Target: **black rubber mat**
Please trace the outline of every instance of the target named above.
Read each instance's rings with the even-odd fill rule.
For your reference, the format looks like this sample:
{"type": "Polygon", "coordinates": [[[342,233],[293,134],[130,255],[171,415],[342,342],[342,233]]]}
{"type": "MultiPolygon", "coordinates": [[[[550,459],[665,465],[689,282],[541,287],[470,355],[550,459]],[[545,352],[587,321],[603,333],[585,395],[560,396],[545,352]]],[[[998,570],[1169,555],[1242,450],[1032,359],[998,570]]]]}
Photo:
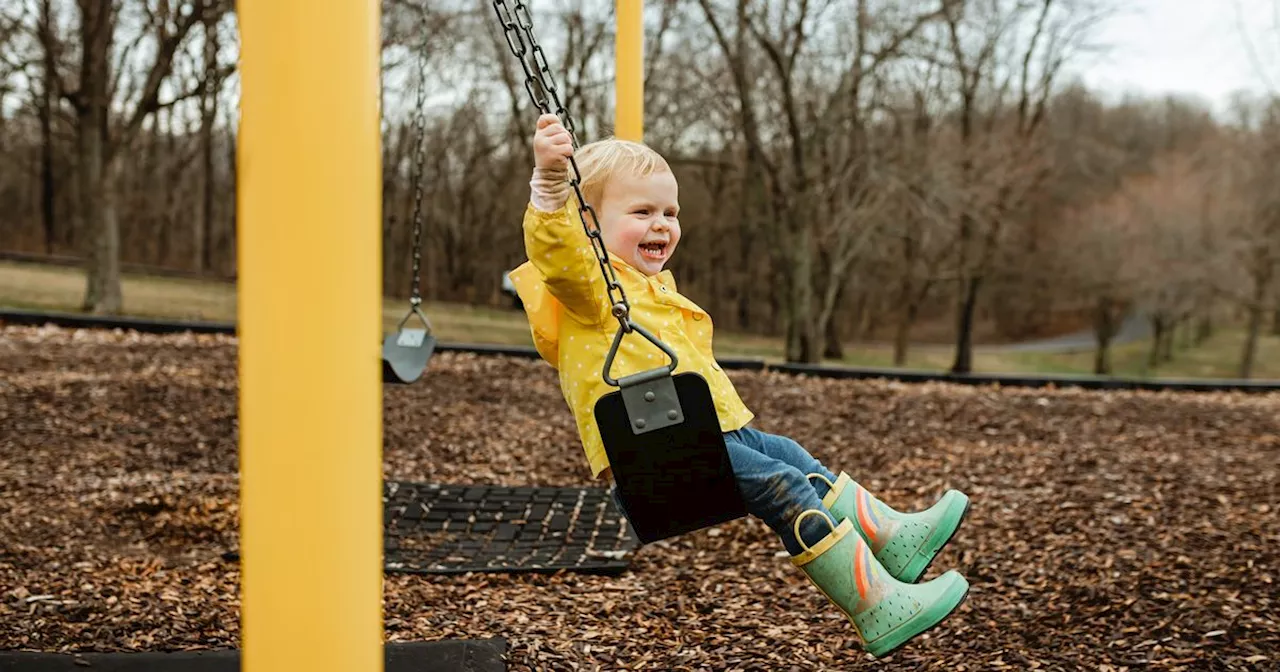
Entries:
{"type": "MultiPolygon", "coordinates": [[[[212,651],[60,654],[0,651],[0,672],[76,672],[89,671],[110,672],[239,672],[240,656],[238,650],[217,650],[212,651]]],[[[498,638],[482,640],[446,640],[429,642],[390,643],[384,646],[386,672],[502,672],[507,669],[503,656],[506,650],[506,641],[498,638]]]]}
{"type": "Polygon", "coordinates": [[[387,572],[452,574],[466,572],[554,572],[561,569],[597,573],[620,573],[628,567],[630,554],[640,545],[634,532],[619,511],[607,490],[588,488],[545,488],[420,484],[388,481],[384,487],[386,564],[387,572]]]}

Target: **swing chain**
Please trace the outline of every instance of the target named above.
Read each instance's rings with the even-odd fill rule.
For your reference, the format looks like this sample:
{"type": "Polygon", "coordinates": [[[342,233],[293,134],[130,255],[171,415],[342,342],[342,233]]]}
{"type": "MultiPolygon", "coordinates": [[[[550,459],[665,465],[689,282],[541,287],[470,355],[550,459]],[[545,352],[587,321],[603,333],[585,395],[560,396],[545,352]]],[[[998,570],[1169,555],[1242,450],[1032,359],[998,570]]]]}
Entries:
{"type": "MultiPolygon", "coordinates": [[[[511,51],[520,63],[525,73],[525,88],[537,110],[545,114],[554,112],[570,135],[575,149],[579,146],[572,117],[559,98],[557,87],[544,51],[534,36],[531,15],[524,0],[514,0],[514,9],[508,6],[507,0],[491,0],[503,28],[505,39],[511,51]],[[528,57],[531,50],[534,66],[531,70],[528,57]]],[[[619,322],[621,333],[630,333],[637,326],[629,320],[630,306],[622,286],[611,264],[594,208],[586,200],[580,188],[582,179],[575,159],[570,155],[569,162],[573,175],[570,181],[578,202],[579,215],[606,283],[612,314],[619,322]]]]}
{"type": "MultiPolygon", "coordinates": [[[[427,55],[424,45],[417,56],[418,76],[414,124],[415,130],[415,157],[414,172],[411,177],[414,188],[412,263],[412,282],[410,304],[416,312],[422,301],[420,286],[422,211],[424,193],[423,186],[423,179],[425,155],[425,110],[426,68],[427,55]]],[[[422,35],[428,34],[428,16],[425,9],[422,9],[422,35]]]]}

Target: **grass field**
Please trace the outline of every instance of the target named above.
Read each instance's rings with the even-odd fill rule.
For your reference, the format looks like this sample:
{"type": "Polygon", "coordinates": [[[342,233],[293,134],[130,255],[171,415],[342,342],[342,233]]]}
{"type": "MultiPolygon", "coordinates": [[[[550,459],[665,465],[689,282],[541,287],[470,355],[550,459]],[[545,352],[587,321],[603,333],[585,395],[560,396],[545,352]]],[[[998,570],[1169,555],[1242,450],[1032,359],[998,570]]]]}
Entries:
{"type": "MultiPolygon", "coordinates": [[[[1116,346],[1112,349],[1113,375],[1120,377],[1149,378],[1234,378],[1243,352],[1245,333],[1241,328],[1223,328],[1199,346],[1192,348],[1175,347],[1173,360],[1151,370],[1147,365],[1151,342],[1147,340],[1116,346]]],[[[1094,352],[1011,352],[993,348],[976,350],[974,357],[976,370],[993,373],[1093,374],[1094,352]]],[[[1268,335],[1261,337],[1255,359],[1253,379],[1280,379],[1280,337],[1268,335]]],[[[926,346],[917,348],[909,353],[907,368],[926,370],[946,370],[954,357],[952,349],[926,346]]],[[[889,367],[892,361],[892,351],[886,347],[861,346],[847,355],[843,363],[858,366],[889,367]]]]}
{"type": "MultiPolygon", "coordinates": [[[[219,321],[236,320],[236,291],[232,283],[147,276],[125,275],[123,279],[124,313],[134,316],[219,321]]],[[[1137,377],[1195,377],[1226,378],[1235,377],[1245,337],[1240,328],[1223,328],[1199,347],[1176,350],[1174,360],[1150,371],[1146,365],[1150,342],[1142,341],[1114,347],[1112,358],[1115,375],[1137,377]]],[[[76,311],[84,294],[84,278],[81,269],[25,263],[0,262],[0,306],[43,310],[76,311]]],[[[423,305],[441,342],[531,345],[528,326],[522,311],[432,302],[423,305]]],[[[975,353],[975,369],[982,372],[1090,374],[1093,366],[1093,353],[1019,352],[1003,350],[997,347],[979,347],[975,353]]],[[[778,362],[783,357],[783,344],[779,339],[720,331],[716,337],[718,355],[756,357],[778,362]]],[[[892,349],[885,344],[847,344],[844,365],[891,367],[892,349]]],[[[923,345],[914,347],[907,361],[907,368],[940,371],[950,367],[953,352],[949,346],[923,345]]],[[[1261,379],[1280,379],[1280,337],[1266,335],[1260,340],[1253,377],[1261,379]]],[[[403,299],[384,299],[383,329],[393,330],[408,308],[403,299]]]]}

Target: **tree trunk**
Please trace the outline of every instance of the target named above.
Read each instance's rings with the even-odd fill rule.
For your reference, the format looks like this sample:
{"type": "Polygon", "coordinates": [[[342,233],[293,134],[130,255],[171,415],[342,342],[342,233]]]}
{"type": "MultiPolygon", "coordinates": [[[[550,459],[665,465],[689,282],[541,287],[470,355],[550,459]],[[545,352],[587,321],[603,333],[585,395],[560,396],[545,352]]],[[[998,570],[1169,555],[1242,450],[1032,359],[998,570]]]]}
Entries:
{"type": "Polygon", "coordinates": [[[229,193],[224,196],[232,206],[228,210],[227,219],[228,221],[224,240],[225,249],[227,250],[226,267],[234,278],[237,274],[237,224],[238,208],[234,206],[238,197],[238,163],[237,159],[238,145],[238,137],[235,131],[234,123],[228,123],[226,149],[227,155],[225,165],[230,173],[227,183],[229,193]]]}
{"type": "MultiPolygon", "coordinates": [[[[40,4],[40,17],[37,30],[42,53],[42,76],[40,96],[36,101],[41,137],[40,175],[41,185],[41,214],[46,254],[53,255],[57,241],[56,204],[56,185],[54,173],[54,152],[53,123],[55,110],[61,101],[57,83],[57,42],[54,37],[52,10],[52,0],[43,0],[40,4]]],[[[70,234],[69,226],[63,236],[70,234]]]]}
{"type": "Polygon", "coordinates": [[[1264,317],[1267,295],[1273,272],[1268,258],[1259,251],[1254,274],[1254,290],[1252,300],[1249,304],[1247,313],[1248,319],[1248,328],[1239,370],[1239,377],[1245,379],[1251,378],[1256,356],[1257,345],[1262,328],[1264,317]]]}
{"type": "Polygon", "coordinates": [[[837,360],[843,360],[844,356],[843,353],[842,340],[839,327],[839,321],[834,315],[827,319],[824,334],[824,342],[823,357],[828,359],[837,360]]]}
{"type": "Polygon", "coordinates": [[[1277,305],[1273,312],[1272,318],[1271,335],[1276,336],[1280,336],[1280,297],[1277,300],[1277,305]]]}
{"type": "Polygon", "coordinates": [[[114,194],[114,166],[100,163],[101,142],[89,141],[80,155],[88,160],[81,163],[82,202],[82,216],[91,247],[88,254],[86,291],[82,311],[110,315],[118,314],[122,308],[122,296],[120,272],[120,234],[114,194]]]}
{"type": "Polygon", "coordinates": [[[214,204],[217,181],[213,158],[213,128],[217,112],[217,94],[219,87],[217,72],[217,17],[213,6],[215,0],[205,0],[202,4],[204,24],[204,53],[205,79],[201,97],[201,123],[200,127],[203,183],[201,211],[200,216],[194,219],[196,228],[193,238],[193,261],[197,272],[204,273],[212,266],[211,256],[214,204]]]}
{"type": "Polygon", "coordinates": [[[1095,307],[1094,328],[1098,346],[1095,351],[1094,374],[1099,375],[1110,375],[1112,371],[1110,351],[1110,345],[1118,329],[1118,325],[1114,311],[1114,301],[1109,297],[1104,296],[1099,298],[1095,307]]]}
{"type": "MultiPolygon", "coordinates": [[[[394,261],[396,257],[395,233],[397,225],[396,207],[398,193],[394,188],[399,176],[394,159],[398,152],[392,135],[393,141],[382,145],[382,181],[381,190],[382,234],[382,245],[384,262],[382,266],[382,290],[384,296],[397,296],[396,292],[401,289],[396,284],[396,265],[394,261]]],[[[385,91],[381,94],[385,100],[385,91]]]]}
{"type": "MultiPolygon", "coordinates": [[[[171,172],[166,176],[170,185],[161,201],[159,221],[163,237],[168,239],[160,264],[189,270],[198,271],[199,261],[203,253],[200,247],[203,240],[200,191],[196,189],[193,209],[188,198],[186,179],[187,166],[161,160],[160,165],[171,172]]],[[[179,123],[170,109],[156,113],[155,118],[158,127],[161,117],[168,118],[167,130],[164,134],[164,155],[171,157],[179,152],[179,133],[186,139],[187,128],[179,128],[179,123]]],[[[198,171],[195,180],[201,179],[198,171]]]]}
{"type": "MultiPolygon", "coordinates": [[[[55,88],[56,72],[56,61],[51,37],[47,37],[43,41],[44,76],[38,110],[41,133],[41,210],[46,254],[53,255],[56,238],[55,202],[56,189],[53,162],[53,113],[58,100],[55,88]]],[[[45,0],[42,4],[42,31],[52,31],[51,0],[45,0]]]]}
{"type": "Polygon", "coordinates": [[[918,317],[920,309],[928,295],[933,281],[929,280],[924,281],[919,288],[913,287],[909,276],[905,275],[898,298],[898,317],[895,328],[893,361],[895,366],[901,367],[906,365],[908,356],[910,331],[918,317]]]}
{"type": "MultiPolygon", "coordinates": [[[[182,171],[171,162],[178,152],[178,131],[176,125],[174,108],[170,107],[157,113],[154,133],[162,143],[159,151],[148,152],[159,169],[157,178],[169,181],[155,218],[156,228],[154,235],[157,245],[156,262],[163,266],[168,265],[174,246],[174,238],[180,218],[180,211],[182,203],[179,197],[179,186],[172,183],[181,176],[182,171]],[[168,162],[156,156],[169,157],[168,162]]],[[[179,261],[179,267],[186,267],[185,263],[179,261]]],[[[143,191],[149,196],[154,191],[143,191]]],[[[147,145],[156,145],[154,141],[147,145]]]]}
{"type": "Polygon", "coordinates": [[[1211,316],[1205,315],[1198,320],[1196,331],[1195,345],[1199,346],[1205,341],[1213,335],[1213,321],[1211,316]]]}
{"type": "Polygon", "coordinates": [[[41,137],[41,163],[40,167],[41,181],[41,213],[46,254],[50,255],[54,254],[57,237],[57,229],[55,215],[55,203],[56,187],[53,166],[53,142],[50,108],[42,104],[40,111],[41,137]]]}
{"type": "Polygon", "coordinates": [[[1161,363],[1168,363],[1173,361],[1174,344],[1177,331],[1177,322],[1173,320],[1165,330],[1163,341],[1160,344],[1160,359],[1161,363]]]}
{"type": "Polygon", "coordinates": [[[823,335],[823,348],[822,357],[837,360],[843,359],[843,349],[841,341],[840,324],[838,308],[843,301],[846,292],[847,276],[846,270],[842,268],[827,268],[829,286],[825,289],[818,318],[818,329],[823,335]]]}
{"type": "Polygon", "coordinates": [[[1262,324],[1264,311],[1260,303],[1256,303],[1248,309],[1248,328],[1238,373],[1239,378],[1246,379],[1251,378],[1256,356],[1257,345],[1262,324]]]}
{"type": "Polygon", "coordinates": [[[1110,339],[1104,340],[1099,337],[1098,346],[1095,350],[1094,371],[1095,375],[1104,376],[1108,376],[1112,374],[1112,368],[1110,350],[1110,339]]]}
{"type": "Polygon", "coordinates": [[[81,1],[80,5],[82,58],[77,106],[77,159],[80,189],[80,220],[89,248],[86,252],[87,274],[83,311],[103,314],[114,314],[120,312],[122,301],[120,282],[120,244],[118,223],[114,209],[114,170],[107,160],[110,69],[109,65],[115,16],[110,2],[81,1]]]}
{"type": "Polygon", "coordinates": [[[789,288],[787,362],[818,363],[820,351],[816,346],[816,339],[813,309],[812,282],[813,264],[812,247],[809,240],[811,233],[808,225],[802,225],[793,249],[791,268],[787,270],[790,277],[789,288]]]}
{"type": "MultiPolygon", "coordinates": [[[[758,263],[755,257],[755,222],[749,220],[744,212],[745,225],[741,229],[742,235],[739,245],[740,253],[739,268],[743,270],[734,290],[738,328],[744,332],[751,332],[754,324],[751,308],[758,299],[758,295],[750,291],[753,277],[751,271],[758,263]]],[[[746,170],[748,176],[743,178],[742,189],[751,194],[751,183],[747,182],[754,173],[749,165],[746,170]]]]}
{"type": "Polygon", "coordinates": [[[1153,332],[1153,336],[1152,347],[1148,356],[1148,366],[1153,369],[1157,367],[1160,362],[1160,358],[1163,344],[1166,338],[1166,334],[1168,330],[1168,321],[1162,314],[1156,314],[1151,317],[1153,332]]]}
{"type": "Polygon", "coordinates": [[[893,359],[894,366],[901,367],[906,365],[908,353],[910,329],[915,318],[916,306],[904,306],[899,309],[899,314],[895,329],[893,359]]]}
{"type": "Polygon", "coordinates": [[[866,340],[864,320],[864,316],[867,310],[869,292],[860,285],[853,285],[851,289],[852,294],[845,298],[844,303],[848,308],[842,326],[851,334],[850,338],[856,342],[866,340]]]}
{"type": "Polygon", "coordinates": [[[972,372],[972,332],[979,290],[982,280],[980,276],[970,277],[962,286],[963,296],[959,307],[957,323],[957,339],[955,359],[951,369],[952,374],[968,374],[972,372]]]}

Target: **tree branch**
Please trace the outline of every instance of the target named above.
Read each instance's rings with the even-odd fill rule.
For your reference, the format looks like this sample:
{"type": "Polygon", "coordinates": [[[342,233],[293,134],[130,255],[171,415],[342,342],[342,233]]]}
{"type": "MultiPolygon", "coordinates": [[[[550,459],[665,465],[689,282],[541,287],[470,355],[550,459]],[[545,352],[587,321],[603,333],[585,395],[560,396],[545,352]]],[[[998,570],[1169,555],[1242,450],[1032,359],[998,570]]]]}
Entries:
{"type": "Polygon", "coordinates": [[[123,129],[119,138],[107,148],[107,157],[112,157],[119,148],[128,147],[137,133],[146,117],[160,109],[159,94],[163,82],[170,72],[174,56],[178,48],[194,26],[201,22],[202,16],[193,4],[185,3],[189,10],[185,15],[181,14],[173,32],[169,33],[165,24],[158,28],[156,55],[143,86],[143,93],[123,129]]]}

